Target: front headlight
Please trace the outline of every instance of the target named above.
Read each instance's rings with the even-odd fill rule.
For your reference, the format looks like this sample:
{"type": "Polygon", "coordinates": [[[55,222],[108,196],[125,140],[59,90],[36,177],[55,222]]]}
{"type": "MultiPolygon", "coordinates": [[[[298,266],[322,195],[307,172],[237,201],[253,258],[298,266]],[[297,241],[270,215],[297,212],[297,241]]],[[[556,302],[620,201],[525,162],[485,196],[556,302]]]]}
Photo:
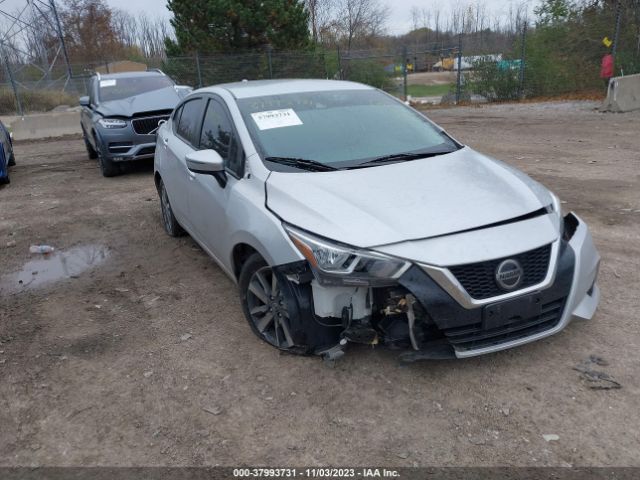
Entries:
{"type": "Polygon", "coordinates": [[[98,122],[103,128],[112,129],[119,128],[123,128],[127,125],[125,120],[112,118],[103,118],[98,120],[98,122]]]}
{"type": "Polygon", "coordinates": [[[320,238],[290,226],[282,224],[294,244],[310,264],[316,277],[321,283],[330,284],[353,285],[371,285],[380,286],[393,284],[410,266],[410,262],[367,250],[363,250],[320,238]]]}

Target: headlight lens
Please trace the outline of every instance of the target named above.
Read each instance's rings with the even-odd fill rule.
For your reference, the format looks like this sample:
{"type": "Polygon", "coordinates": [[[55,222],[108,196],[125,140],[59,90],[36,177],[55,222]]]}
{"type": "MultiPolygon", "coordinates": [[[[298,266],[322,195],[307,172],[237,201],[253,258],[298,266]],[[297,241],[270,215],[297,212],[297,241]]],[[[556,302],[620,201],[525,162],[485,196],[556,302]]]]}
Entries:
{"type": "Polygon", "coordinates": [[[103,118],[98,120],[98,123],[104,128],[111,129],[118,128],[122,128],[126,127],[126,121],[121,119],[109,118],[103,118]]]}
{"type": "Polygon", "coordinates": [[[321,238],[287,225],[283,225],[294,244],[311,265],[317,279],[322,283],[356,285],[390,285],[410,267],[410,262],[375,252],[343,245],[321,238]]]}

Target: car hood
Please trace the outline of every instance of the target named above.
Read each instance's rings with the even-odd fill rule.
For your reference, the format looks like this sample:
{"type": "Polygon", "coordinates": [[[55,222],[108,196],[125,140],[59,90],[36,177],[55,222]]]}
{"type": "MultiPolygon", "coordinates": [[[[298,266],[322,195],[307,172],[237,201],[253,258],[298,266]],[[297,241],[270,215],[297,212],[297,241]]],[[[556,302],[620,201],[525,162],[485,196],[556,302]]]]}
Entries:
{"type": "Polygon", "coordinates": [[[132,117],[134,114],[162,110],[172,110],[177,104],[181,100],[181,96],[175,87],[167,87],[162,89],[156,90],[119,100],[114,100],[101,103],[96,111],[105,117],[110,116],[132,117]]]}
{"type": "Polygon", "coordinates": [[[440,156],[368,168],[327,172],[271,173],[267,181],[267,206],[286,222],[321,236],[358,247],[371,247],[449,234],[515,218],[535,211],[552,203],[551,195],[545,188],[514,168],[465,147],[455,152],[440,156]]]}

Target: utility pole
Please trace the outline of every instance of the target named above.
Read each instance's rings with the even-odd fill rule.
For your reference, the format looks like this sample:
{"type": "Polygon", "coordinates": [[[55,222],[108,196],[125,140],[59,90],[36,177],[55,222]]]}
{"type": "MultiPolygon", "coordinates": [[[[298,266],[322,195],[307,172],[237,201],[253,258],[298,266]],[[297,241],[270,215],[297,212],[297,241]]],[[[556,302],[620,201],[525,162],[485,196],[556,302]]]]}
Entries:
{"type": "Polygon", "coordinates": [[[527,25],[526,21],[523,25],[521,39],[521,58],[519,74],[519,90],[518,94],[520,100],[524,98],[525,67],[526,57],[526,39],[527,25]]]}
{"type": "Polygon", "coordinates": [[[273,74],[272,53],[272,45],[267,43],[266,48],[267,58],[268,64],[269,78],[273,80],[273,74]]]}
{"type": "Polygon", "coordinates": [[[612,54],[615,59],[615,55],[616,56],[619,39],[619,35],[621,16],[621,5],[620,0],[616,0],[615,21],[615,26],[613,42],[612,50],[612,54]]]}
{"type": "Polygon", "coordinates": [[[616,1],[615,21],[614,40],[613,38],[612,53],[614,67],[613,70],[614,77],[615,75],[615,63],[619,38],[620,25],[621,17],[621,4],[620,0],[616,1]]]}
{"type": "Polygon", "coordinates": [[[458,36],[458,45],[457,66],[458,68],[456,86],[456,104],[459,104],[461,96],[461,73],[462,51],[462,32],[458,36]]]}
{"type": "Polygon", "coordinates": [[[15,80],[11,71],[11,67],[9,61],[8,55],[4,49],[2,49],[3,56],[6,67],[7,74],[13,90],[16,101],[17,108],[19,116],[24,116],[24,114],[17,86],[15,80]]]}
{"type": "Polygon", "coordinates": [[[70,81],[73,76],[72,70],[70,64],[68,55],[61,26],[57,12],[57,9],[54,0],[49,0],[50,6],[53,13],[54,19],[56,24],[56,28],[65,61],[67,72],[67,81],[70,81]]]}
{"type": "Polygon", "coordinates": [[[408,67],[407,62],[408,51],[406,46],[404,46],[402,50],[402,54],[403,56],[402,60],[403,72],[403,96],[405,101],[406,101],[408,96],[407,75],[407,71],[408,67]]]}
{"type": "Polygon", "coordinates": [[[196,48],[195,54],[196,68],[197,72],[198,84],[198,88],[202,88],[203,84],[202,82],[201,67],[199,52],[196,48]]]}
{"type": "MultiPolygon", "coordinates": [[[[35,58],[36,62],[40,62],[42,65],[42,69],[44,73],[44,77],[47,81],[51,81],[51,75],[47,51],[43,43],[41,35],[34,35],[33,38],[35,53],[35,58]]],[[[41,22],[38,21],[39,13],[37,8],[33,0],[27,0],[27,6],[30,6],[31,14],[31,22],[35,25],[40,25],[41,22]]]]}

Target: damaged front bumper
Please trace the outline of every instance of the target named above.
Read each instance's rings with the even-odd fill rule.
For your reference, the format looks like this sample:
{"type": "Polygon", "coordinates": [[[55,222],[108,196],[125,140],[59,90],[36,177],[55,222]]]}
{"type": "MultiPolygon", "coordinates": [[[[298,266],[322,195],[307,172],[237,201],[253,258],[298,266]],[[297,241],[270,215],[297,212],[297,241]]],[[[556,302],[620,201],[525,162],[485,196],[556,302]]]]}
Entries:
{"type": "MultiPolygon", "coordinates": [[[[560,332],[574,319],[590,320],[594,315],[600,299],[600,290],[597,284],[597,278],[600,262],[600,256],[597,251],[590,233],[586,224],[573,214],[569,214],[565,220],[571,227],[573,231],[571,238],[566,242],[567,248],[571,250],[574,260],[571,271],[571,282],[565,302],[558,321],[547,329],[519,338],[512,339],[492,346],[466,350],[456,350],[455,353],[458,358],[470,357],[498,351],[518,346],[544,338],[560,332]]],[[[554,285],[548,288],[553,289],[554,285]]]]}
{"type": "Polygon", "coordinates": [[[414,264],[390,286],[340,286],[321,284],[305,261],[276,267],[274,271],[289,281],[287,300],[290,309],[295,312],[292,336],[298,350],[338,358],[348,342],[387,346],[402,350],[401,359],[408,361],[439,358],[465,358],[511,348],[549,336],[560,331],[574,318],[590,319],[594,315],[600,294],[596,281],[600,260],[587,227],[577,216],[570,214],[565,217],[565,236],[552,243],[546,274],[542,281],[512,293],[476,300],[467,293],[462,285],[422,265],[414,264]]]}

